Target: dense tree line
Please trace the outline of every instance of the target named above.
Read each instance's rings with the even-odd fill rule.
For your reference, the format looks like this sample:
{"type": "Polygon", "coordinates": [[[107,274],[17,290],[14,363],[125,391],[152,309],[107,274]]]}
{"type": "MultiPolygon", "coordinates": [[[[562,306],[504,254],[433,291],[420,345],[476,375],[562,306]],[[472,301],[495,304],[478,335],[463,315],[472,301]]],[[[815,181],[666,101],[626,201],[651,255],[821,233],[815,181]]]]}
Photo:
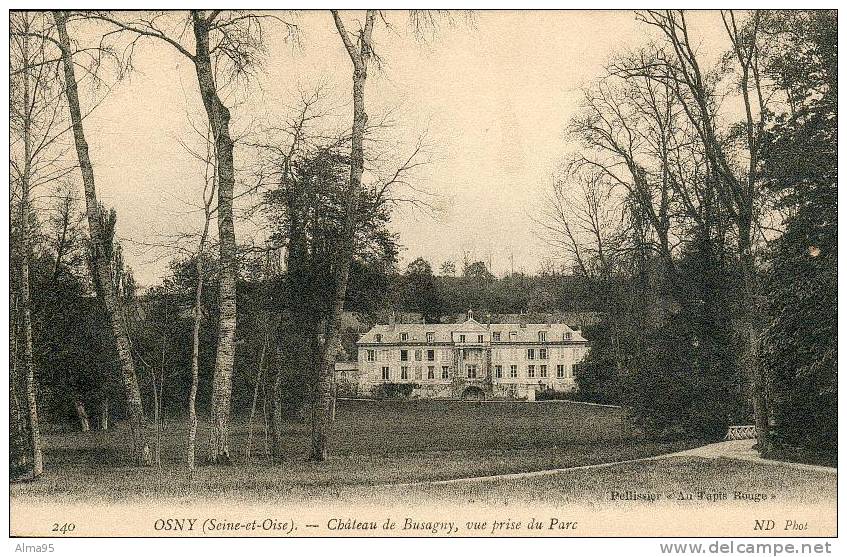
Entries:
{"type": "Polygon", "coordinates": [[[571,122],[570,131],[582,148],[569,156],[548,200],[543,227],[553,247],[570,257],[578,273],[611,283],[602,299],[604,320],[586,333],[594,341],[588,358],[577,374],[583,397],[625,404],[648,432],[660,436],[698,435],[719,439],[730,423],[756,423],[759,449],[763,454],[789,453],[806,459],[823,452],[830,461],[836,453],[835,412],[837,169],[835,161],[837,120],[836,44],[837,22],[834,11],[720,13],[729,50],[717,65],[706,65],[694,46],[689,14],[679,11],[646,11],[637,18],[661,38],[656,44],[610,61],[607,74],[585,92],[583,111],[571,122]],[[733,99],[742,110],[726,113],[727,99],[733,99]]]}
{"type": "MultiPolygon", "coordinates": [[[[422,258],[416,258],[400,273],[395,273],[391,278],[390,306],[387,311],[416,313],[426,322],[452,322],[457,316],[471,310],[482,320],[486,315],[570,313],[574,326],[580,326],[595,313],[604,310],[599,301],[603,287],[595,278],[572,274],[567,270],[557,271],[553,266],[537,274],[513,273],[498,277],[490,272],[484,261],[469,261],[461,265],[461,272],[434,274],[431,263],[422,258]]],[[[455,261],[446,261],[446,269],[455,268],[455,261]]]]}
{"type": "Polygon", "coordinates": [[[789,97],[789,110],[775,116],[762,146],[765,181],[789,214],[783,234],[774,241],[768,252],[765,285],[767,293],[766,313],[769,324],[763,335],[763,364],[768,371],[775,423],[775,444],[790,457],[803,457],[796,452],[806,450],[822,453],[830,460],[837,454],[837,55],[837,20],[835,12],[799,12],[781,14],[769,70],[789,97]]]}

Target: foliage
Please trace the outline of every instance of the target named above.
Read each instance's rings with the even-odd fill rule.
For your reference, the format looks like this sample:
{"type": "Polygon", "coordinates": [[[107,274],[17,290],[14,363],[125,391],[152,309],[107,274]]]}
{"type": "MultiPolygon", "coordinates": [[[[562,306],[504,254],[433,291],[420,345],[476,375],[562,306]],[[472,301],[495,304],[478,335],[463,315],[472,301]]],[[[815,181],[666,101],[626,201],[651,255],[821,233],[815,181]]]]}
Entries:
{"type": "Polygon", "coordinates": [[[608,317],[602,321],[589,327],[584,331],[584,335],[591,344],[591,348],[583,361],[574,367],[575,380],[578,387],[579,399],[588,402],[608,404],[621,404],[621,382],[620,371],[616,365],[615,348],[612,343],[614,338],[611,332],[611,324],[608,317]]]}
{"type": "MultiPolygon", "coordinates": [[[[270,222],[273,243],[287,247],[286,272],[272,279],[274,283],[269,291],[276,302],[261,311],[274,313],[281,324],[272,351],[282,372],[285,404],[294,413],[311,400],[317,376],[317,364],[331,311],[339,273],[338,263],[343,243],[350,161],[344,150],[345,141],[317,145],[298,157],[272,161],[271,166],[280,168],[274,174],[278,181],[264,196],[263,209],[270,222]]],[[[389,290],[389,283],[398,253],[396,238],[387,228],[391,212],[380,200],[380,192],[365,188],[358,205],[356,249],[345,294],[345,310],[367,313],[376,313],[389,290]]],[[[355,343],[347,336],[344,348],[355,355],[355,343]]]]}
{"type": "Polygon", "coordinates": [[[676,263],[674,276],[661,281],[658,298],[645,298],[628,310],[606,315],[601,322],[585,330],[586,337],[591,341],[591,349],[584,362],[575,367],[580,400],[627,405],[635,420],[648,434],[661,438],[693,437],[721,438],[731,422],[746,421],[746,400],[743,377],[737,362],[737,341],[733,324],[737,311],[731,303],[738,277],[729,272],[724,256],[714,253],[711,242],[701,240],[689,246],[681,261],[676,263]]]}
{"type": "Polygon", "coordinates": [[[784,234],[774,243],[769,255],[767,276],[769,325],[762,341],[762,361],[769,373],[777,451],[790,454],[797,450],[828,455],[833,459],[837,453],[837,52],[837,14],[833,11],[784,13],[778,22],[783,41],[773,51],[770,69],[786,88],[792,101],[792,111],[777,117],[769,130],[763,150],[763,157],[769,188],[780,196],[781,203],[791,211],[784,234]]]}
{"type": "Polygon", "coordinates": [[[490,273],[481,261],[471,265],[470,275],[454,276],[450,274],[431,275],[431,263],[419,257],[410,264],[406,273],[393,275],[390,284],[391,291],[381,301],[396,313],[419,312],[427,322],[440,322],[449,321],[471,308],[480,320],[487,315],[533,313],[590,312],[602,311],[603,307],[598,294],[604,290],[600,281],[591,277],[557,274],[532,275],[517,273],[497,277],[490,273]]]}
{"type": "Polygon", "coordinates": [[[581,398],[577,392],[556,390],[550,387],[546,387],[537,391],[535,395],[535,400],[543,401],[546,400],[581,400],[581,398]]]}
{"type": "Polygon", "coordinates": [[[382,383],[373,387],[372,394],[376,399],[408,399],[411,397],[413,390],[419,386],[413,383],[392,383],[382,383]]]}
{"type": "Polygon", "coordinates": [[[440,296],[431,265],[425,260],[419,257],[410,263],[403,277],[401,299],[402,308],[407,311],[421,312],[425,321],[429,323],[438,322],[442,314],[440,296]]]}

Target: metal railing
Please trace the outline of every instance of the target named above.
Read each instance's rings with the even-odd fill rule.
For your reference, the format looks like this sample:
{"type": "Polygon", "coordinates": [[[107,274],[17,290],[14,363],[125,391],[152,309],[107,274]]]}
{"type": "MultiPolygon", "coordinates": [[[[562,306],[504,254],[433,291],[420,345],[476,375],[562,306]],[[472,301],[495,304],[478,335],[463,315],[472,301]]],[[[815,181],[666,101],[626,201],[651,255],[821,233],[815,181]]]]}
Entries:
{"type": "Polygon", "coordinates": [[[756,439],[756,425],[730,425],[724,440],[737,440],[756,439]]]}

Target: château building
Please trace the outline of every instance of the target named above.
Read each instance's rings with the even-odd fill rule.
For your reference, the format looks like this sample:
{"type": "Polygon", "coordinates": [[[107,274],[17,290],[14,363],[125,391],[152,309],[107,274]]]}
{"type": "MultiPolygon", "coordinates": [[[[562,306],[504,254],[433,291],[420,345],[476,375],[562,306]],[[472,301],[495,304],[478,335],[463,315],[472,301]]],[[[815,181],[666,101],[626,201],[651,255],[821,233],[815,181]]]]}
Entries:
{"type": "Polygon", "coordinates": [[[583,359],[588,349],[586,340],[579,332],[562,323],[502,323],[482,324],[475,320],[470,310],[465,322],[450,324],[397,323],[377,324],[358,339],[358,366],[344,376],[355,383],[359,394],[370,394],[376,386],[385,383],[410,383],[416,386],[411,396],[425,398],[521,398],[534,399],[537,392],[543,390],[571,391],[576,388],[573,371],[574,365],[583,359]]]}

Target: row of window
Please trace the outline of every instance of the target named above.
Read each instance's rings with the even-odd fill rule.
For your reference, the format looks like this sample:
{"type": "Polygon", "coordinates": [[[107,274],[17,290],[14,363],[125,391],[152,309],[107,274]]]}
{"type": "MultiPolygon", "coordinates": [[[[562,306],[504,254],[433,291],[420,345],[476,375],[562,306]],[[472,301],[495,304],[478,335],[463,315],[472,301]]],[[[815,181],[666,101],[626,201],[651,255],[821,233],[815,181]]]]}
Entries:
{"type": "MultiPolygon", "coordinates": [[[[435,361],[435,351],[429,348],[426,352],[426,361],[435,361]]],[[[403,349],[400,352],[400,361],[409,361],[409,350],[403,349]]],[[[421,361],[423,355],[421,350],[414,350],[414,355],[415,361],[421,361]]]]}
{"type": "MultiPolygon", "coordinates": [[[[539,342],[547,342],[547,331],[538,331],[537,335],[539,342]]],[[[426,332],[426,342],[430,343],[434,342],[435,335],[434,332],[426,332]]],[[[497,342],[501,342],[501,332],[495,332],[492,332],[492,341],[497,342]]],[[[508,336],[510,341],[517,341],[517,331],[509,331],[508,336]]],[[[409,333],[402,332],[399,336],[401,342],[407,342],[409,339],[409,333]]],[[[572,340],[572,333],[569,331],[565,331],[562,336],[563,340],[572,340]]],[[[464,334],[459,334],[459,342],[463,343],[467,342],[467,336],[464,334]]],[[[477,343],[484,343],[485,335],[481,334],[477,336],[477,343]]],[[[375,341],[378,343],[382,342],[382,334],[375,334],[375,341]]]]}
{"type": "MultiPolygon", "coordinates": [[[[528,365],[526,371],[526,377],[531,379],[536,377],[537,370],[539,378],[548,378],[548,366],[544,364],[540,364],[536,369],[536,365],[528,365]]],[[[560,379],[572,376],[572,373],[562,364],[556,365],[556,378],[560,379]]],[[[475,364],[466,364],[465,369],[467,378],[474,379],[478,377],[478,366],[475,364]]],[[[400,380],[410,380],[409,366],[401,366],[400,371],[400,380]]],[[[381,366],[382,380],[387,381],[391,379],[390,366],[381,366]]],[[[504,377],[504,366],[497,364],[494,368],[494,376],[499,379],[504,377]]],[[[427,372],[426,379],[434,380],[436,377],[436,366],[427,366],[427,372]]],[[[518,365],[510,364],[508,372],[510,378],[518,378],[518,365]]],[[[441,366],[441,370],[440,375],[441,379],[450,379],[450,366],[441,366]]],[[[422,370],[419,366],[415,368],[415,379],[419,380],[423,379],[423,374],[422,370]]]]}
{"type": "MultiPolygon", "coordinates": [[[[558,364],[556,367],[556,378],[560,379],[572,376],[571,371],[562,364],[558,364]]],[[[542,364],[537,367],[538,377],[543,378],[548,378],[548,367],[546,364],[542,364]]],[[[536,378],[536,365],[531,364],[526,367],[526,378],[536,378]]],[[[509,378],[518,378],[518,366],[514,364],[509,366],[509,378]]],[[[496,378],[503,378],[503,366],[496,364],[494,373],[496,378]]]]}
{"type": "MultiPolygon", "coordinates": [[[[414,361],[436,361],[436,351],[431,349],[425,351],[421,350],[410,350],[404,349],[400,351],[400,361],[411,361],[413,355],[414,361]]],[[[384,362],[391,360],[391,351],[387,350],[379,350],[379,354],[375,349],[367,349],[365,352],[365,359],[369,362],[379,361],[384,362]]],[[[452,361],[453,357],[452,351],[448,350],[442,350],[440,359],[443,361],[452,361]]]]}
{"type": "MultiPolygon", "coordinates": [[[[548,348],[528,348],[526,351],[526,360],[536,360],[536,355],[538,360],[548,360],[548,348]]],[[[435,350],[431,349],[427,349],[426,351],[418,350],[413,351],[415,361],[422,361],[425,354],[426,361],[435,361],[435,350]]],[[[372,362],[376,360],[376,351],[369,348],[366,352],[366,357],[367,361],[372,362]]],[[[400,361],[410,361],[409,354],[410,350],[404,349],[400,349],[400,361]]],[[[463,360],[467,355],[463,348],[461,353],[463,360]]],[[[444,355],[443,360],[450,356],[444,355]]]]}
{"type": "MultiPolygon", "coordinates": [[[[382,380],[387,381],[391,379],[389,366],[382,366],[381,370],[382,376],[382,380]]],[[[441,379],[450,379],[450,366],[441,366],[441,379]]],[[[435,366],[428,366],[427,371],[427,379],[434,380],[436,377],[436,371],[435,366]]],[[[401,366],[401,380],[409,380],[409,366],[401,366]]],[[[415,379],[422,380],[422,371],[419,366],[415,370],[415,379]]],[[[474,378],[476,372],[474,370],[474,378]]]]}

